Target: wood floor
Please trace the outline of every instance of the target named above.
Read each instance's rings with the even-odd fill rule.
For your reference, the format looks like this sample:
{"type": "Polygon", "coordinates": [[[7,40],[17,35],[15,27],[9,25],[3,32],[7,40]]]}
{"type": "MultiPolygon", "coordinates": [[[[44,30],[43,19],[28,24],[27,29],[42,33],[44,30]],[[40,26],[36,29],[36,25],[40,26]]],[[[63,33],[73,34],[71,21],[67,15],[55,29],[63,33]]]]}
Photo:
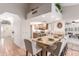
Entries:
{"type": "Polygon", "coordinates": [[[66,53],[66,56],[79,56],[79,51],[71,49],[68,49],[66,53]]]}
{"type": "Polygon", "coordinates": [[[17,46],[13,41],[14,40],[7,39],[5,40],[4,41],[0,43],[0,56],[25,56],[26,54],[26,53],[25,49],[23,49],[17,46]]]}

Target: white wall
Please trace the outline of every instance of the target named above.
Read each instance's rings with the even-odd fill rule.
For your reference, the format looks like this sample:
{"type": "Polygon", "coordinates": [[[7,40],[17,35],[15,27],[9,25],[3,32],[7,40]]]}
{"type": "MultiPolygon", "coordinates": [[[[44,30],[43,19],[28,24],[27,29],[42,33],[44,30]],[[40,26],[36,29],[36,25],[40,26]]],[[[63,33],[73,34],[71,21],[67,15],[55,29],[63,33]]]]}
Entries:
{"type": "Polygon", "coordinates": [[[75,20],[79,19],[79,5],[76,5],[72,6],[69,7],[69,6],[63,8],[63,13],[62,11],[63,15],[63,19],[67,21],[71,20],[75,20]]]}
{"type": "Polygon", "coordinates": [[[1,22],[0,24],[0,40],[1,38],[1,22]]]}
{"type": "Polygon", "coordinates": [[[21,29],[21,20],[18,18],[16,17],[12,20],[14,20],[13,26],[14,36],[14,40],[15,44],[16,44],[21,47],[22,36],[20,35],[22,34],[21,29]]]}
{"type": "Polygon", "coordinates": [[[27,19],[26,24],[26,28],[27,26],[26,30],[25,34],[26,32],[26,39],[30,39],[31,35],[30,25],[31,21],[30,19],[27,19]]]}

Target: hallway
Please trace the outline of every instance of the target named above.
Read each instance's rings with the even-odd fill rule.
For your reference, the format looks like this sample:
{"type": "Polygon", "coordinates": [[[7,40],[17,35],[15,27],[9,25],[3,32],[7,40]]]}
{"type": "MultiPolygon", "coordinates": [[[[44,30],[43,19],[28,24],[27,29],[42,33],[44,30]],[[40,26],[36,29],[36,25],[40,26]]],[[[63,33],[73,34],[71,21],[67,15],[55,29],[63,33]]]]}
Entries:
{"type": "Polygon", "coordinates": [[[0,47],[0,55],[1,55],[4,56],[2,55],[7,56],[25,56],[26,55],[25,50],[26,49],[22,49],[19,47],[9,38],[7,40],[7,37],[4,41],[3,39],[3,43],[1,40],[0,47]]]}

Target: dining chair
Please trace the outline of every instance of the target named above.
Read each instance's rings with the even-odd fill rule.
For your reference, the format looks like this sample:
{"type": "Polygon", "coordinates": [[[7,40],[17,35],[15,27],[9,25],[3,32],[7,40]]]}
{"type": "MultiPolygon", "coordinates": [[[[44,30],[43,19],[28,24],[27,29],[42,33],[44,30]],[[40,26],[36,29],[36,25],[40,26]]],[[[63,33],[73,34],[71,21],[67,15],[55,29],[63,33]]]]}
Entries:
{"type": "Polygon", "coordinates": [[[58,56],[59,54],[62,42],[57,42],[55,45],[51,46],[48,47],[47,51],[51,53],[50,56],[58,56]]]}
{"type": "Polygon", "coordinates": [[[42,48],[38,48],[40,47],[36,46],[36,43],[30,40],[26,39],[24,39],[26,50],[26,54],[28,57],[28,53],[31,53],[32,56],[35,56],[39,54],[40,52],[41,54],[42,48]]]}
{"type": "Polygon", "coordinates": [[[54,51],[53,54],[54,52],[54,56],[58,56],[61,48],[62,42],[59,42],[55,45],[57,45],[57,47],[54,51]]]}
{"type": "Polygon", "coordinates": [[[60,42],[62,42],[61,49],[60,47],[59,57],[65,49],[67,44],[68,38],[69,40],[68,36],[64,37],[60,42]]]}
{"type": "Polygon", "coordinates": [[[55,51],[54,50],[54,55],[59,56],[61,56],[61,54],[65,49],[67,44],[68,38],[69,37],[63,37],[65,38],[61,39],[62,40],[57,43],[57,47],[55,51]],[[56,53],[55,54],[55,52],[56,52],[56,53]]]}

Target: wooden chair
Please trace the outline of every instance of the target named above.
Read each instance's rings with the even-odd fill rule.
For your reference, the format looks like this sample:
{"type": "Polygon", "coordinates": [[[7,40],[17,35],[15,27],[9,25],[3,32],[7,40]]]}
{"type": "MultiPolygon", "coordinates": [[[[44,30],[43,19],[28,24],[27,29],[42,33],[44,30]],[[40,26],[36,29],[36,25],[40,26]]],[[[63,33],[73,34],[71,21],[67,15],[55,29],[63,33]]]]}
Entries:
{"type": "Polygon", "coordinates": [[[40,48],[37,46],[36,46],[35,42],[32,41],[27,39],[24,39],[26,50],[26,54],[28,57],[28,53],[31,53],[32,56],[38,55],[38,52],[39,54],[42,50],[42,48],[40,48]]]}

